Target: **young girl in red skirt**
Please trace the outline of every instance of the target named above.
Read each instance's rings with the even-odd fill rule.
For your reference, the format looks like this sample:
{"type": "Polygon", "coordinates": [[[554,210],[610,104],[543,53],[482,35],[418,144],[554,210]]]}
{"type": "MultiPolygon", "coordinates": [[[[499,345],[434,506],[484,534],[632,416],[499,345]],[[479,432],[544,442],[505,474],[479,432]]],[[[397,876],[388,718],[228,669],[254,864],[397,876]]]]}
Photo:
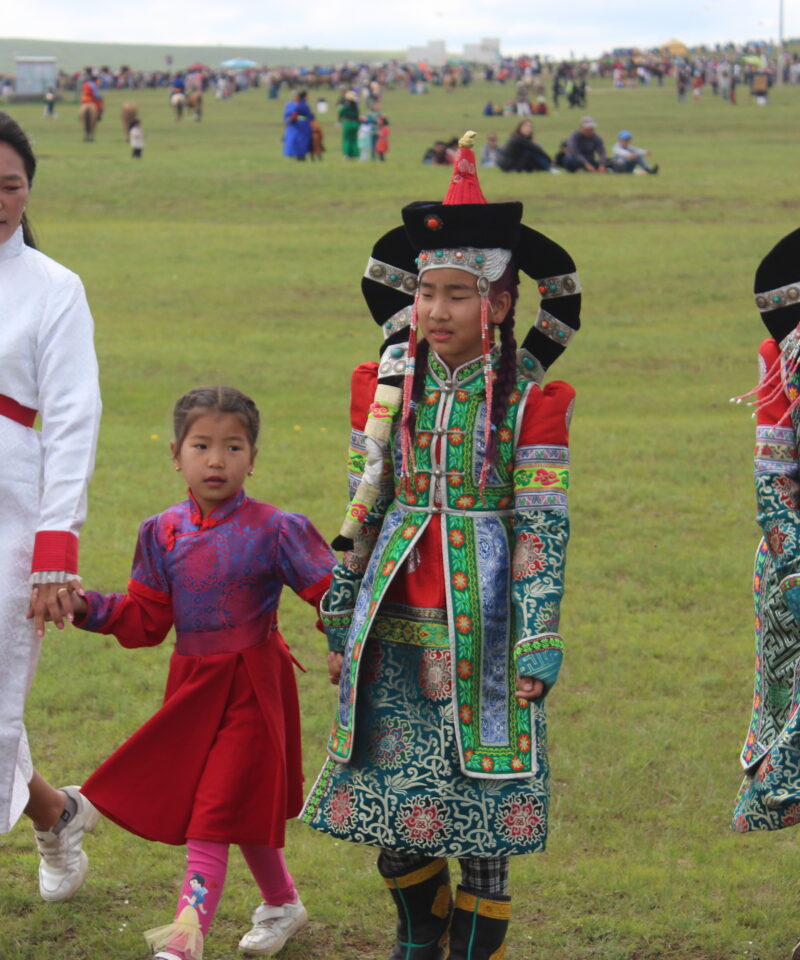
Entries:
{"type": "Polygon", "coordinates": [[[285,584],[315,607],[328,586],[334,557],[309,519],[248,498],[242,486],[253,470],[260,416],[252,400],[230,387],[194,389],[179,400],[174,411],[175,439],[172,446],[175,469],[184,473],[190,498],[145,521],[141,526],[127,594],[103,595],[90,591],[75,599],[76,624],[87,630],[114,635],[125,648],[160,644],[174,624],[176,636],[163,706],[91,776],[81,791],[105,816],[136,835],[169,844],[187,844],[187,866],[174,921],[144,934],[160,960],[198,960],[223,889],[230,843],[239,844],[263,898],[239,947],[246,952],[264,956],[275,953],[308,919],[282,855],[286,819],[297,816],[302,804],[300,727],[293,659],[277,627],[278,600],[285,584]]]}

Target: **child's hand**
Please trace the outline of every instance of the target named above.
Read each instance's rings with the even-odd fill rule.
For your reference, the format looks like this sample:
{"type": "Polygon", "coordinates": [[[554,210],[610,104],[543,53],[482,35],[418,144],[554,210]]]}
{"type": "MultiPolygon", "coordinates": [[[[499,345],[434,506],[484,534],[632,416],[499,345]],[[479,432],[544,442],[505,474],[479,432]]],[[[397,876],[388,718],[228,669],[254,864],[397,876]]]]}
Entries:
{"type": "Polygon", "coordinates": [[[517,677],[517,683],[516,696],[526,700],[531,701],[541,698],[545,691],[544,681],[530,677],[517,677]]]}
{"type": "Polygon", "coordinates": [[[34,620],[37,636],[43,637],[45,622],[51,621],[55,623],[58,629],[63,629],[65,619],[72,623],[76,615],[80,618],[88,611],[88,608],[79,579],[66,582],[36,585],[32,588],[27,618],[34,620]]]}
{"type": "Polygon", "coordinates": [[[332,651],[328,653],[327,662],[329,672],[330,682],[335,685],[339,684],[343,660],[343,654],[332,651]]]}

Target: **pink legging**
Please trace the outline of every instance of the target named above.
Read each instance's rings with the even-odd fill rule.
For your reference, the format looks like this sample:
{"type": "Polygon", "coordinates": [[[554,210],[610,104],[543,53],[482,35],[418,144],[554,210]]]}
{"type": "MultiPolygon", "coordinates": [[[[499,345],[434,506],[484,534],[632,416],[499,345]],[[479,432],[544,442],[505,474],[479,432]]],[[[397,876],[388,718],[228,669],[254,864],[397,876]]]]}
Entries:
{"type": "MultiPolygon", "coordinates": [[[[201,928],[204,938],[210,927],[223,891],[228,861],[229,844],[189,839],[187,843],[187,867],[176,910],[176,918],[188,904],[196,907],[201,928]]],[[[282,850],[259,845],[242,845],[240,848],[265,902],[276,907],[295,900],[297,895],[292,878],[286,866],[282,850]]]]}

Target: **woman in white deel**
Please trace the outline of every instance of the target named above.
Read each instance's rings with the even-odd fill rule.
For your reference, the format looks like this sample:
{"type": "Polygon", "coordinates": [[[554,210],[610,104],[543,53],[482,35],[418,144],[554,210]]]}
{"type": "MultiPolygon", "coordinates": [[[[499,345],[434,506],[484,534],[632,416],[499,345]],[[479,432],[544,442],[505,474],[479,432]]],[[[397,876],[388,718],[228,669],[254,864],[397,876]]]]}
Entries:
{"type": "Polygon", "coordinates": [[[101,408],[96,359],[93,344],[93,323],[80,278],[37,250],[24,212],[37,163],[26,134],[10,116],[0,112],[0,391],[0,730],[0,833],[8,832],[24,812],[32,821],[41,858],[39,873],[40,894],[47,901],[67,900],[80,886],[87,872],[87,859],[81,848],[83,833],[94,828],[99,815],[74,786],[56,790],[34,770],[23,722],[24,705],[38,659],[46,618],[61,626],[72,614],[71,594],[81,588],[77,573],[77,535],[85,516],[87,489],[93,466],[101,408]],[[38,413],[42,430],[33,428],[38,413]]]}

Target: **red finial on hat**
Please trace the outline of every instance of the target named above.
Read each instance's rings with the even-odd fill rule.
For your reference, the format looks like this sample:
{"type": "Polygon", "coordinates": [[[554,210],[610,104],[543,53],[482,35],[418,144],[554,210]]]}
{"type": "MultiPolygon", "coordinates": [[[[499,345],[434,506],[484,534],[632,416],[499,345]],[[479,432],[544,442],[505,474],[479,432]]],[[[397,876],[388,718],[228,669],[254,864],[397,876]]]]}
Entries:
{"type": "Polygon", "coordinates": [[[487,202],[481,190],[477,174],[477,167],[474,153],[472,149],[477,135],[474,131],[467,131],[459,141],[459,148],[454,163],[452,179],[446,196],[443,201],[444,205],[463,204],[486,204],[487,202]]]}

